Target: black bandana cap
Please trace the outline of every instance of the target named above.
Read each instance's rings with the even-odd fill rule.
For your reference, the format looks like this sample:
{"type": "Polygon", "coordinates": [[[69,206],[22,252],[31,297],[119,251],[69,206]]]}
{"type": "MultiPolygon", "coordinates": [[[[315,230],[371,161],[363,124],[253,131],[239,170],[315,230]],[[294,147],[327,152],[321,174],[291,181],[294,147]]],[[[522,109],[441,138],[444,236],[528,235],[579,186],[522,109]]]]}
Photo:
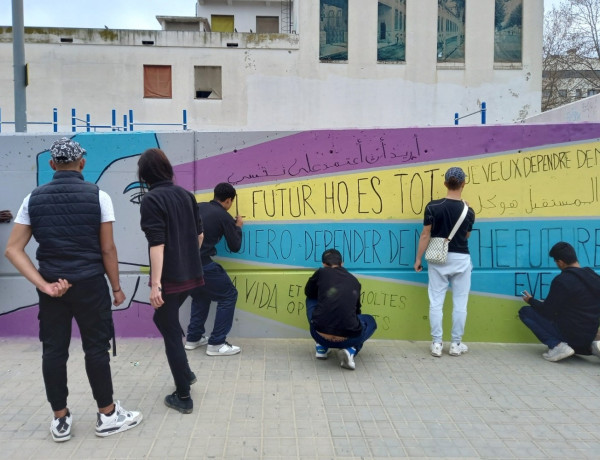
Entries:
{"type": "Polygon", "coordinates": [[[70,163],[79,160],[86,152],[79,143],[68,138],[64,137],[53,143],[50,149],[51,157],[55,163],[60,164],[70,163]]]}

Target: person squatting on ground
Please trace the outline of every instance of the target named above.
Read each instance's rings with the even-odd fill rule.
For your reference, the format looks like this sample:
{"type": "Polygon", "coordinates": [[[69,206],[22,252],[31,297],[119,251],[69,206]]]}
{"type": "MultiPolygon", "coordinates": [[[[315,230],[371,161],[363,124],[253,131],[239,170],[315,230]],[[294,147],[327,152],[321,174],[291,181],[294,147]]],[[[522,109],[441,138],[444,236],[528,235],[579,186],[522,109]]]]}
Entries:
{"type": "Polygon", "coordinates": [[[204,228],[204,240],[200,252],[204,275],[205,284],[195,289],[192,293],[191,317],[186,340],[185,348],[191,350],[207,344],[206,354],[212,356],[222,356],[238,354],[241,350],[240,346],[231,345],[226,341],[227,335],[231,330],[233,321],[238,292],[224,268],[212,259],[217,253],[216,246],[223,236],[230,251],[237,252],[241,249],[243,217],[238,215],[235,219],[228,213],[236,197],[236,190],[230,183],[219,183],[214,189],[213,200],[197,204],[204,228]],[[205,323],[209,312],[209,308],[212,301],[217,301],[213,330],[209,338],[205,336],[205,323]]]}
{"type": "Polygon", "coordinates": [[[360,300],[361,286],[357,279],[343,267],[342,255],[335,249],[327,249],[322,255],[323,266],[314,272],[307,282],[305,287],[307,319],[309,323],[310,333],[315,342],[316,354],[316,359],[327,359],[331,348],[338,349],[338,358],[342,367],[351,370],[355,370],[355,357],[362,348],[367,339],[371,337],[377,328],[375,320],[371,315],[361,313],[361,305],[360,300]]]}
{"type": "Polygon", "coordinates": [[[144,152],[138,162],[138,175],[140,183],[150,188],[143,196],[140,207],[141,217],[141,227],[148,241],[150,264],[150,303],[155,310],[153,320],[164,339],[166,356],[173,376],[176,388],[175,392],[165,397],[165,405],[187,415],[193,411],[193,402],[190,395],[190,385],[196,382],[196,376],[190,369],[182,338],[182,331],[179,319],[179,308],[194,288],[203,284],[203,275],[199,252],[203,237],[202,223],[198,211],[194,195],[173,183],[173,170],[170,162],[162,150],[154,148],[144,152]]]}
{"type": "Polygon", "coordinates": [[[592,268],[580,266],[574,248],[567,242],[557,242],[548,253],[561,271],[552,281],[545,301],[536,300],[527,291],[523,291],[523,299],[530,305],[520,308],[519,317],[541,342],[548,346],[548,351],[543,354],[544,359],[555,362],[576,354],[600,356],[600,342],[595,339],[600,325],[600,277],[592,268]]]}
{"type": "MultiPolygon", "coordinates": [[[[445,264],[428,264],[428,292],[430,304],[429,313],[432,341],[430,351],[432,356],[441,357],[443,349],[443,306],[448,286],[452,286],[452,297],[453,301],[451,343],[449,354],[456,357],[468,351],[467,345],[462,342],[467,314],[467,305],[471,282],[472,263],[467,242],[475,220],[474,210],[469,207],[466,216],[455,235],[449,242],[448,256],[445,264]]],[[[414,268],[418,272],[422,271],[422,258],[432,237],[447,238],[467,205],[461,197],[466,177],[464,171],[458,167],[451,167],[446,171],[444,184],[447,189],[446,198],[430,201],[424,211],[424,226],[420,236],[414,268]]]]}
{"type": "Polygon", "coordinates": [[[137,426],[143,419],[141,412],[124,410],[119,401],[114,403],[109,351],[110,338],[114,336],[111,303],[117,306],[123,303],[125,296],[119,284],[117,251],[113,239],[114,213],[111,198],[94,184],[85,181],[82,172],[85,165],[84,151],[78,143],[63,137],[52,144],[50,166],[55,172],[52,181],[37,188],[25,198],[18,212],[7,246],[5,255],[24,277],[36,286],[39,297],[39,336],[43,346],[42,357],[42,371],[47,398],[55,414],[49,430],[55,442],[64,442],[71,438],[72,415],[67,405],[67,365],[73,317],[79,327],[85,359],[85,368],[98,410],[95,432],[97,436],[105,437],[137,426]],[[24,250],[33,235],[39,245],[36,254],[40,270],[37,270],[24,250]],[[105,272],[111,285],[114,299],[112,303],[105,272]]]}

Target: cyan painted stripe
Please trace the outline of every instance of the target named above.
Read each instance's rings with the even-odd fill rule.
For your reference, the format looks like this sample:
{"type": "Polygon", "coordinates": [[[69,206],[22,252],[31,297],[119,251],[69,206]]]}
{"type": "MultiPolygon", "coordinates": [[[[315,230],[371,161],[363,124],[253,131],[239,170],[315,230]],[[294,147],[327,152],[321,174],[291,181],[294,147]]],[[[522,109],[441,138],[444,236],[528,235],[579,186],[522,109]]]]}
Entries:
{"type": "MultiPolygon", "coordinates": [[[[342,252],[346,268],[358,274],[409,282],[427,283],[426,276],[414,272],[413,265],[422,224],[408,222],[330,223],[271,225],[247,223],[243,229],[243,243],[240,253],[232,255],[221,241],[217,249],[219,255],[244,260],[251,263],[288,266],[310,269],[320,266],[320,256],[325,249],[334,247],[342,252]]],[[[558,241],[569,241],[575,248],[583,266],[600,267],[600,219],[582,220],[557,220],[485,221],[477,222],[469,241],[469,245],[474,268],[472,289],[476,291],[512,296],[524,289],[544,297],[557,270],[554,262],[548,255],[550,248],[558,241]]]]}

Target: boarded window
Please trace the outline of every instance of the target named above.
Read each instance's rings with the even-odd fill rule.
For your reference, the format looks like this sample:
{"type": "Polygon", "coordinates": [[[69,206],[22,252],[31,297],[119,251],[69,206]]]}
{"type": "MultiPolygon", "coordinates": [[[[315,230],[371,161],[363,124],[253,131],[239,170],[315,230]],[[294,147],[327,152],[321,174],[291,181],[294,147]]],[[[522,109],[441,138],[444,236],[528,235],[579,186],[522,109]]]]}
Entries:
{"type": "Polygon", "coordinates": [[[267,16],[256,16],[256,33],[279,33],[279,19],[277,16],[273,17],[267,16]]]}
{"type": "Polygon", "coordinates": [[[171,66],[159,65],[144,65],[144,98],[172,98],[172,83],[171,66]]]}
{"type": "Polygon", "coordinates": [[[211,15],[211,32],[217,32],[234,33],[234,15],[211,15]]]}
{"type": "Polygon", "coordinates": [[[195,80],[195,99],[222,99],[221,67],[217,66],[194,66],[195,80]]]}

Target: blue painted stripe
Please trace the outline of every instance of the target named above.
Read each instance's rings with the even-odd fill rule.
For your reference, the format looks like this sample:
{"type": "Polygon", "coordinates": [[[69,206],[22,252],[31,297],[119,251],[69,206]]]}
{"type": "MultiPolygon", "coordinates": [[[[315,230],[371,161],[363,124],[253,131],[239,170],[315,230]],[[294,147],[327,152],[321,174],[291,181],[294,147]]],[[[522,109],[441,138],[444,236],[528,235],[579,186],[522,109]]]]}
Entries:
{"type": "MultiPolygon", "coordinates": [[[[270,264],[312,269],[321,265],[320,256],[325,249],[335,247],[343,254],[345,267],[357,274],[386,279],[418,283],[427,283],[426,275],[413,272],[413,265],[422,224],[407,222],[379,222],[357,223],[332,222],[324,223],[273,225],[247,223],[243,229],[243,245],[239,254],[229,252],[222,241],[217,247],[219,256],[235,258],[258,264],[270,264]]],[[[575,247],[582,266],[600,267],[600,219],[554,220],[537,220],[487,221],[476,222],[469,243],[474,268],[472,289],[476,291],[512,296],[525,289],[544,298],[551,280],[558,271],[554,262],[548,255],[550,249],[557,241],[567,241],[575,247]]]]}

